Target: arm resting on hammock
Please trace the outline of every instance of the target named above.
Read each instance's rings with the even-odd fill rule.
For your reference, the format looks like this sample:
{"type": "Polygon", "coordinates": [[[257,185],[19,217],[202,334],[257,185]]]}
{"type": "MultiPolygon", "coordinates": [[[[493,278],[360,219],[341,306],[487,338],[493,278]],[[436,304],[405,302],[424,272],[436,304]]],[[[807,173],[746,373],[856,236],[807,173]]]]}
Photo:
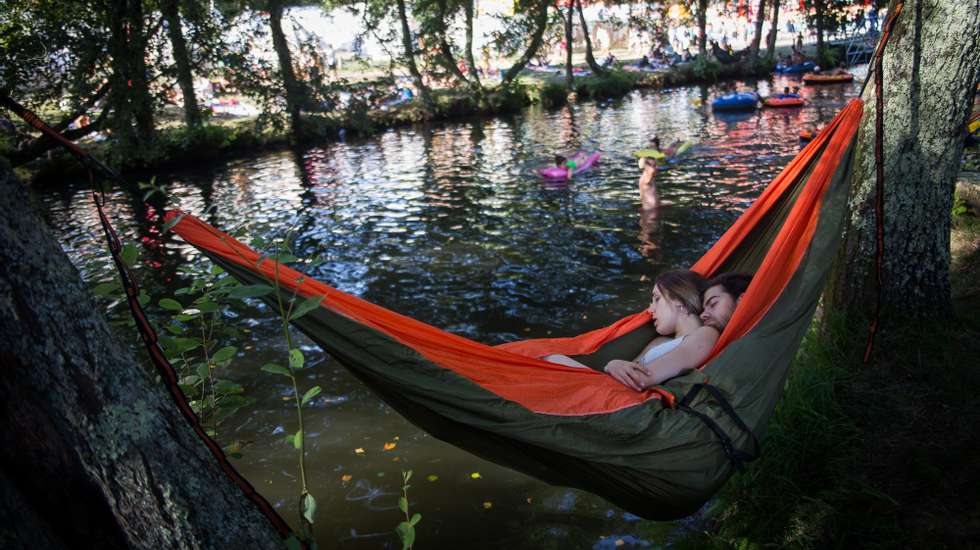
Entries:
{"type": "Polygon", "coordinates": [[[717,331],[709,327],[700,327],[688,336],[677,348],[646,364],[620,360],[612,360],[605,366],[604,370],[618,381],[638,392],[661,383],[686,371],[697,367],[707,358],[719,335],[717,331]]]}

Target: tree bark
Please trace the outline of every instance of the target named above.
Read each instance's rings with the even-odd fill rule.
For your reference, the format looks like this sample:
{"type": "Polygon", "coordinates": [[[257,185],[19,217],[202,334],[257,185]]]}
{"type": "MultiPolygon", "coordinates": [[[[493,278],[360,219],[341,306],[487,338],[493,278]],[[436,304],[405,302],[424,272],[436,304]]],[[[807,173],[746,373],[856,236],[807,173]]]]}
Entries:
{"type": "Polygon", "coordinates": [[[16,522],[4,521],[3,544],[12,548],[216,548],[281,548],[281,542],[274,528],[226,477],[206,449],[189,428],[166,393],[115,339],[78,273],[38,215],[30,207],[24,186],[14,178],[4,158],[0,160],[0,280],[0,423],[0,518],[16,518],[16,522]]]}
{"type": "Polygon", "coordinates": [[[757,17],[755,25],[755,32],[753,40],[750,47],[750,57],[754,59],[758,58],[762,36],[763,26],[765,19],[765,7],[767,0],[759,0],[757,11],[757,17]]]}
{"type": "MultiPolygon", "coordinates": [[[[461,83],[471,88],[474,93],[478,95],[482,95],[482,90],[478,80],[472,80],[462,73],[452,50],[452,46],[449,42],[447,36],[448,31],[446,22],[449,17],[447,13],[446,4],[446,0],[439,0],[437,3],[439,23],[437,27],[440,52],[443,58],[445,66],[456,78],[461,83]]],[[[471,44],[471,36],[467,36],[467,45],[471,44]]],[[[470,71],[471,78],[476,78],[475,72],[470,71]]]]}
{"type": "Polygon", "coordinates": [[[703,59],[707,59],[706,16],[706,12],[708,0],[697,0],[697,13],[698,35],[698,47],[699,55],[703,59]]]}
{"type": "Polygon", "coordinates": [[[397,0],[398,13],[401,25],[402,35],[402,43],[407,66],[417,89],[425,107],[430,113],[434,111],[434,105],[428,89],[425,85],[421,74],[416,64],[412,36],[408,22],[406,6],[404,0],[397,0]]]}
{"type": "MultiPolygon", "coordinates": [[[[883,323],[891,313],[898,319],[948,316],[952,312],[949,279],[951,211],[955,178],[958,172],[963,148],[962,130],[967,120],[980,72],[980,45],[976,31],[980,24],[978,3],[929,0],[914,0],[906,4],[884,49],[883,113],[884,219],[883,282],[880,291],[883,323]]],[[[876,245],[874,125],[875,121],[874,76],[863,96],[867,106],[858,136],[849,212],[841,251],[827,292],[836,308],[849,314],[868,315],[876,297],[875,269],[876,245]]]]}
{"type": "MultiPolygon", "coordinates": [[[[593,55],[592,43],[591,40],[588,27],[584,15],[581,0],[575,0],[576,7],[579,15],[580,23],[584,37],[586,48],[586,62],[595,74],[600,75],[604,75],[606,72],[596,61],[593,55]]],[[[569,49],[571,46],[569,43],[569,49]]]]}
{"type": "Polygon", "coordinates": [[[473,82],[482,95],[483,87],[478,74],[477,67],[473,54],[473,30],[474,8],[474,0],[468,0],[464,2],[465,28],[466,37],[464,55],[468,71],[473,82]]]}
{"type": "MultiPolygon", "coordinates": [[[[574,82],[573,65],[572,61],[573,57],[572,52],[573,28],[574,5],[569,1],[567,17],[565,17],[565,26],[566,62],[565,81],[567,90],[570,92],[574,91],[574,82]]],[[[556,6],[559,10],[561,6],[556,6]]]]}
{"type": "Polygon", "coordinates": [[[824,4],[823,0],[814,0],[817,37],[817,50],[818,54],[824,50],[824,29],[825,28],[824,17],[826,8],[824,4]]]}
{"type": "Polygon", "coordinates": [[[530,42],[524,53],[503,75],[501,85],[505,86],[513,81],[537,52],[543,42],[543,38],[548,22],[547,11],[551,0],[540,0],[535,13],[535,18],[534,22],[535,26],[530,42]]]}
{"type": "Polygon", "coordinates": [[[161,0],[160,6],[163,17],[166,21],[168,34],[172,48],[172,53],[177,69],[177,80],[182,92],[185,120],[186,125],[190,128],[198,128],[201,124],[202,118],[195,94],[190,60],[181,24],[181,18],[178,5],[178,0],[161,0]]]}
{"type": "Polygon", "coordinates": [[[270,0],[269,7],[270,26],[273,44],[278,60],[283,83],[288,114],[293,135],[298,136],[301,132],[301,113],[304,102],[304,95],[302,86],[295,74],[293,66],[291,53],[282,26],[282,19],[284,8],[282,0],[270,0]]]}
{"type": "Polygon", "coordinates": [[[112,107],[110,126],[123,151],[132,152],[143,150],[152,142],[154,134],[153,105],[149,92],[145,59],[146,51],[146,38],[143,31],[143,19],[142,0],[120,0],[109,3],[109,19],[112,30],[109,43],[112,68],[111,88],[108,100],[112,107]]]}
{"type": "Polygon", "coordinates": [[[778,15],[779,17],[780,0],[772,0],[773,4],[773,9],[772,22],[767,41],[767,56],[770,60],[775,58],[775,50],[778,31],[778,15]]]}

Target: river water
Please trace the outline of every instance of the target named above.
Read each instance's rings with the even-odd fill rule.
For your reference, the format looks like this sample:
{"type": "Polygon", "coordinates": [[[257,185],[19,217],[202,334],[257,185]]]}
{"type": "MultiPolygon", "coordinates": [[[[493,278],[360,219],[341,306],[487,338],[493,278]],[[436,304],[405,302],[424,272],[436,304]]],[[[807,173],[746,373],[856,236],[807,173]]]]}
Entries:
{"type": "MultiPolygon", "coordinates": [[[[249,236],[287,239],[301,256],[320,253],[327,261],[308,273],[344,291],[459,334],[493,344],[520,338],[578,334],[646,307],[650,279],[662,270],[689,266],[711,245],[799,150],[798,131],[806,124],[824,125],[859,88],[863,66],[854,84],[803,88],[808,104],[800,109],[763,109],[750,114],[718,116],[705,105],[721,92],[702,87],[637,91],[619,100],[581,103],[551,111],[533,107],[514,115],[393,129],[371,139],[260,153],[250,157],[156,174],[167,195],[166,207],[196,213],[223,230],[241,229],[249,236]],[[698,145],[656,177],[662,205],[653,212],[640,210],[634,152],[656,133],[665,142],[694,139],[698,145]],[[535,173],[555,152],[600,151],[600,164],[565,184],[542,181],[535,173]]],[[[392,531],[403,517],[397,507],[402,469],[414,470],[409,496],[411,511],[421,513],[416,548],[609,548],[666,546],[685,522],[647,523],[585,492],[552,486],[484,461],[425,434],[399,416],[305,338],[297,336],[312,368],[302,371],[301,389],[319,384],[324,390],[306,411],[308,476],[318,504],[316,534],[321,548],[401,548],[392,531]]],[[[247,310],[228,311],[226,323],[246,332],[227,344],[239,346],[239,354],[220,375],[241,384],[256,403],[237,412],[220,425],[218,439],[248,443],[233,464],[295,525],[299,490],[296,450],[282,437],[296,430],[290,385],[258,368],[270,360],[284,365],[286,349],[274,311],[255,303],[247,310]]],[[[168,235],[160,243],[150,220],[161,205],[148,209],[136,187],[108,193],[109,213],[124,239],[142,247],[137,274],[153,298],[149,311],[161,324],[169,316],[155,304],[187,279],[177,268],[204,270],[210,266],[191,247],[168,235]]],[[[113,276],[90,199],[80,181],[58,190],[34,190],[35,199],[74,263],[93,286],[113,276]]],[[[764,95],[799,81],[781,76],[772,81],[739,83],[764,95]]],[[[120,319],[125,307],[109,308],[110,319],[120,319]]],[[[132,332],[116,327],[131,342],[132,332]]]]}

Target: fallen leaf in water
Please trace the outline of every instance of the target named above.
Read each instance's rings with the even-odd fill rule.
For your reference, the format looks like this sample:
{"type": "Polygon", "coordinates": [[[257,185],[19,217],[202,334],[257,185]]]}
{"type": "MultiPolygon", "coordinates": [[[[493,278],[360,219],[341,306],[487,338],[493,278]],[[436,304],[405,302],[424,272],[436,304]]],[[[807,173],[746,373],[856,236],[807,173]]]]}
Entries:
{"type": "Polygon", "coordinates": [[[397,444],[390,442],[384,444],[383,448],[384,452],[395,448],[397,444]]]}
{"type": "Polygon", "coordinates": [[[438,480],[438,476],[433,474],[431,474],[426,477],[427,481],[432,482],[438,480]]]}
{"type": "Polygon", "coordinates": [[[397,462],[400,461],[400,457],[396,456],[392,459],[393,462],[397,462]]]}
{"type": "Polygon", "coordinates": [[[622,539],[617,539],[615,542],[615,546],[620,547],[618,546],[623,546],[625,543],[626,542],[622,539]]]}
{"type": "Polygon", "coordinates": [[[343,482],[347,482],[351,480],[352,479],[352,475],[348,474],[344,474],[341,478],[343,482]]]}
{"type": "Polygon", "coordinates": [[[527,497],[526,501],[527,501],[528,504],[531,504],[533,499],[531,497],[527,497]]]}
{"type": "Polygon", "coordinates": [[[364,454],[365,452],[363,448],[358,448],[354,449],[355,454],[364,454]]]}
{"type": "Polygon", "coordinates": [[[486,501],[484,502],[483,503],[483,508],[488,510],[492,508],[492,502],[490,501],[486,501]]]}
{"type": "Polygon", "coordinates": [[[472,473],[471,472],[470,477],[473,479],[479,479],[482,477],[480,473],[476,472],[472,473]]]}

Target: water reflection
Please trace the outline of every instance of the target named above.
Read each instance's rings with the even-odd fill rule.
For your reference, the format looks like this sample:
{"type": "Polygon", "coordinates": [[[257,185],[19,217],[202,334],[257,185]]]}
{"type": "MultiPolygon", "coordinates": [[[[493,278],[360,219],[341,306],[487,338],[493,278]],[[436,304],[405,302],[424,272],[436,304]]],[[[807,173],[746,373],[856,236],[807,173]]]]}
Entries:
{"type": "MultiPolygon", "coordinates": [[[[223,230],[241,229],[251,236],[289,240],[301,254],[321,253],[327,261],[309,273],[347,292],[457,333],[491,343],[526,337],[580,333],[646,307],[647,280],[665,268],[688,266],[708,248],[798,151],[798,131],[803,124],[826,124],[860,84],[802,89],[808,105],[796,110],[765,109],[734,118],[712,114],[708,105],[718,90],[706,87],[637,92],[605,104],[577,103],[550,112],[535,106],[517,115],[392,130],[370,140],[310,146],[158,175],[168,194],[145,205],[139,188],[117,189],[109,195],[107,208],[125,240],[141,246],[139,274],[154,303],[185,283],[178,265],[201,271],[209,267],[192,248],[155,232],[145,219],[165,207],[195,212],[223,230]],[[699,145],[656,177],[656,207],[641,199],[634,150],[644,147],[651,134],[669,142],[693,139],[699,145]],[[533,171],[555,153],[580,149],[600,151],[600,164],[560,187],[545,186],[533,171]]],[[[591,495],[550,486],[484,462],[424,434],[380,402],[343,368],[301,337],[306,360],[319,363],[300,380],[304,388],[317,383],[325,390],[309,410],[309,473],[321,512],[316,531],[323,547],[372,548],[396,543],[390,532],[401,518],[389,499],[401,489],[400,469],[413,469],[412,510],[423,513],[418,544],[429,547],[527,545],[529,530],[543,537],[565,536],[570,547],[592,546],[608,533],[636,536],[634,519],[591,495]]],[[[271,310],[258,303],[229,322],[248,330],[236,344],[243,351],[223,376],[242,384],[257,403],[228,420],[220,437],[251,442],[236,465],[291,522],[297,514],[296,452],[282,435],[295,429],[286,385],[259,371],[263,363],[283,360],[286,351],[271,310]]],[[[93,208],[81,184],[56,191],[35,190],[47,220],[86,279],[93,283],[113,277],[93,208]]],[[[748,84],[764,95],[796,81],[779,78],[748,84]]]]}

